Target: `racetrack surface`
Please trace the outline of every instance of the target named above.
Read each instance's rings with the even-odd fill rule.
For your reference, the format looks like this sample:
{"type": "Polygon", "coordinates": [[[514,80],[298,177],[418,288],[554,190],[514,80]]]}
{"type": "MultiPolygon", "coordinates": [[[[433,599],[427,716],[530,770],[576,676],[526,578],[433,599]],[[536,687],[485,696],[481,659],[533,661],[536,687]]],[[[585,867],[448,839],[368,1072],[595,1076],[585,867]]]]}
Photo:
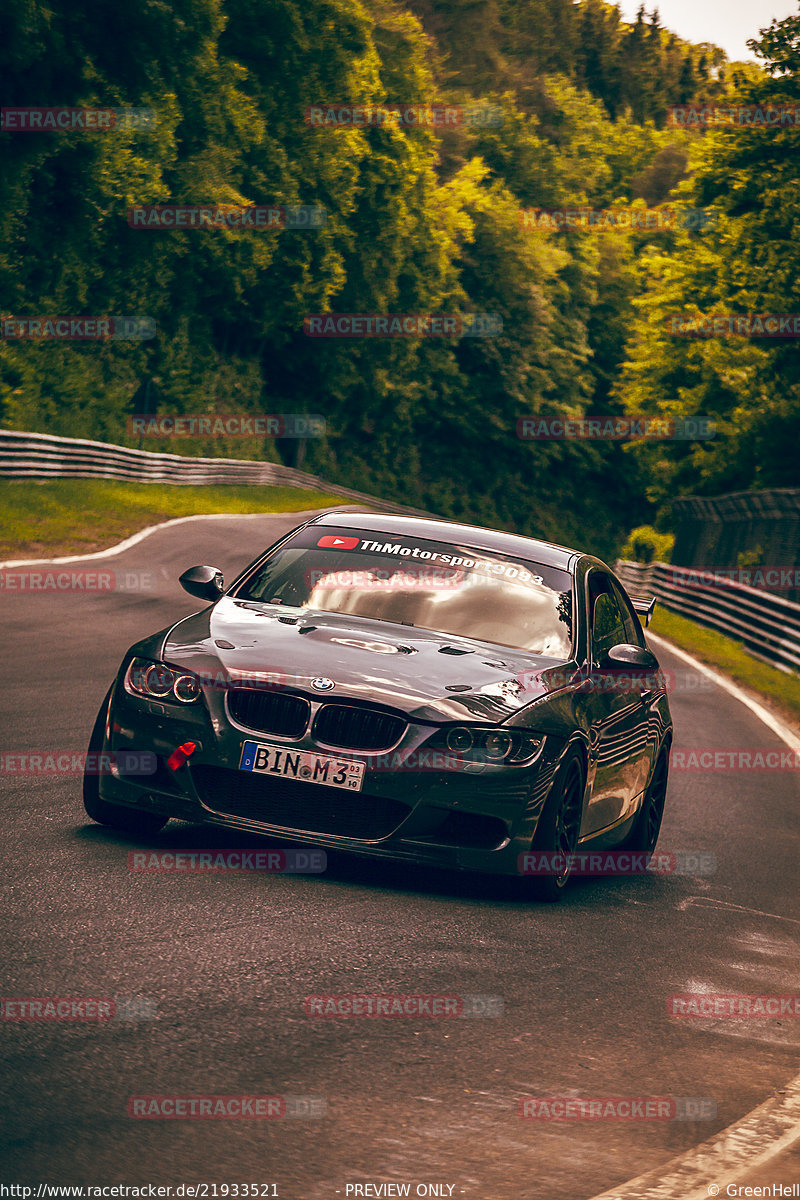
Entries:
{"type": "MultiPolygon", "coordinates": [[[[281,1200],[328,1200],[355,1183],[453,1184],[453,1197],[581,1200],[669,1159],[744,1115],[796,1073],[800,1035],[798,1019],[692,1020],[667,1016],[667,997],[683,991],[765,994],[800,992],[800,904],[797,891],[798,771],[673,771],[659,851],[715,854],[715,873],[583,880],[573,883],[560,906],[526,904],[512,883],[329,854],[325,875],[133,874],[127,866],[131,849],[265,848],[279,842],[173,822],[159,835],[139,841],[89,823],[82,808],[79,775],[0,774],[4,827],[3,996],[145,997],[156,1007],[154,1020],[56,1023],[1,1021],[4,1178],[21,1184],[276,1183],[281,1200]],[[485,994],[504,998],[502,1018],[312,1020],[303,1011],[307,994],[351,992],[485,994]],[[133,1120],[126,1113],[130,1095],[285,1094],[325,1099],[325,1118],[274,1120],[133,1120]],[[525,1097],[705,1097],[716,1104],[716,1118],[698,1121],[520,1121],[517,1102],[525,1097]]],[[[98,707],[128,644],[200,607],[176,583],[181,570],[199,561],[221,566],[228,579],[301,516],[205,521],[160,530],[119,555],[86,566],[150,573],[150,589],[92,594],[3,592],[3,749],[25,755],[84,751],[98,707]]],[[[671,697],[677,748],[787,748],[727,693],[688,678],[685,665],[665,652],[661,664],[683,682],[671,697]]]]}

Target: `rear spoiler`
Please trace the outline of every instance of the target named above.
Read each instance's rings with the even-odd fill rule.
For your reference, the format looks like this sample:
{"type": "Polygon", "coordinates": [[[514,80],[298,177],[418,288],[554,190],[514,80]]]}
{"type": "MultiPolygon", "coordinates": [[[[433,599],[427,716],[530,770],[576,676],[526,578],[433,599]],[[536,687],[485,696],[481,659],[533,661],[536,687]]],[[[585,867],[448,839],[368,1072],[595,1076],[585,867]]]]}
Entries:
{"type": "Polygon", "coordinates": [[[657,597],[653,597],[649,600],[643,597],[631,597],[632,604],[635,611],[640,617],[644,616],[643,624],[648,627],[654,611],[657,597]]]}

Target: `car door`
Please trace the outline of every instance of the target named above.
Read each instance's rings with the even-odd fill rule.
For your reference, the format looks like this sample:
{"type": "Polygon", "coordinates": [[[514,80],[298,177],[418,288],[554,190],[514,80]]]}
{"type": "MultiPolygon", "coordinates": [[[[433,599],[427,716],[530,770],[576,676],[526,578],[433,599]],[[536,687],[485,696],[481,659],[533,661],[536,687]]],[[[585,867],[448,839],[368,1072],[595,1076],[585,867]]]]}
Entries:
{"type": "MultiPolygon", "coordinates": [[[[645,784],[648,766],[648,733],[647,710],[640,681],[631,673],[613,674],[600,671],[600,663],[613,645],[631,642],[631,627],[626,625],[626,609],[609,573],[594,568],[587,577],[588,648],[587,653],[588,678],[579,690],[582,717],[589,736],[589,765],[592,778],[591,799],[585,814],[582,836],[607,828],[630,814],[645,784]]],[[[638,634],[633,644],[641,644],[638,634]]]]}
{"type": "MultiPolygon", "coordinates": [[[[662,721],[655,711],[658,707],[667,687],[664,675],[660,668],[630,680],[632,686],[637,692],[644,708],[643,718],[647,723],[649,740],[641,764],[642,771],[637,785],[638,789],[637,794],[645,789],[658,739],[656,731],[661,727],[662,721]]],[[[614,594],[618,600],[623,613],[626,634],[625,642],[647,648],[647,643],[641,623],[627,595],[617,579],[612,579],[611,584],[614,594]]]]}

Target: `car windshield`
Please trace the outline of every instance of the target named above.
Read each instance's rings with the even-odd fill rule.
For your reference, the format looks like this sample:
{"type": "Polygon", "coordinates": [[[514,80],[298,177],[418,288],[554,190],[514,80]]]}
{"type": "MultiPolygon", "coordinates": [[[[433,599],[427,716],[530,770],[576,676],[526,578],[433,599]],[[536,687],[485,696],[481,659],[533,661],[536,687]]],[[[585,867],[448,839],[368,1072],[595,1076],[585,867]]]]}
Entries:
{"type": "Polygon", "coordinates": [[[235,592],[239,598],[302,610],[321,611],[391,622],[512,647],[562,661],[571,657],[572,576],[567,572],[532,562],[481,551],[465,546],[370,532],[368,538],[347,529],[332,532],[329,527],[313,526],[300,531],[279,549],[235,592]]]}

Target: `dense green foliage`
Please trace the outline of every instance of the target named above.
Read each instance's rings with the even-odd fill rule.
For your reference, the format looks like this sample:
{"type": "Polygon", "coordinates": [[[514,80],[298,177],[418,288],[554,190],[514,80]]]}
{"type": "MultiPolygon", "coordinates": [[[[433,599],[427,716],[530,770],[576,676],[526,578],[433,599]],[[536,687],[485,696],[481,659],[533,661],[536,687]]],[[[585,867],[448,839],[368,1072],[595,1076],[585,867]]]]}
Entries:
{"type": "Polygon", "coordinates": [[[660,533],[651,526],[641,526],[632,530],[620,551],[620,557],[628,560],[647,564],[653,562],[669,562],[674,543],[674,535],[660,533]]]}
{"type": "MultiPolygon", "coordinates": [[[[610,557],[628,528],[649,519],[670,488],[745,486],[783,476],[763,452],[778,416],[797,432],[796,368],[786,364],[792,348],[669,343],[651,329],[661,304],[700,304],[723,293],[732,303],[789,304],[798,273],[774,268],[792,238],[791,141],[798,132],[698,135],[664,125],[667,104],[720,99],[731,86],[747,97],[796,94],[795,55],[778,83],[754,68],[732,71],[717,48],[683,43],[643,10],[630,25],[604,0],[314,0],[177,0],[108,7],[97,0],[33,0],[9,12],[0,58],[7,104],[147,107],[159,116],[155,129],[93,133],[0,133],[0,268],[4,314],[142,314],[155,319],[158,337],[140,342],[0,343],[0,416],[5,426],[138,444],[126,431],[126,418],[145,409],[169,413],[321,413],[329,436],[305,443],[303,467],[337,482],[446,514],[583,545],[610,557]],[[515,436],[518,417],[656,410],[670,411],[724,413],[732,432],[714,443],[669,451],[592,442],[525,442],[515,436]],[[677,187],[687,203],[712,206],[727,217],[712,232],[532,232],[520,226],[519,207],[664,205],[677,187]],[[379,313],[475,312],[499,315],[503,333],[483,338],[310,339],[304,334],[304,316],[328,311],[379,313]],[[127,224],[131,206],[156,204],[310,204],[325,208],[328,222],[317,230],[139,230],[127,224]],[[500,105],[505,119],[497,126],[310,128],[303,118],[308,105],[433,101],[500,105]],[[762,174],[771,172],[766,204],[762,174]]],[[[298,446],[257,440],[146,441],[146,449],[294,460],[298,446]]]]}
{"type": "MultiPolygon", "coordinates": [[[[713,441],[640,447],[639,456],[647,469],[649,497],[660,503],[675,494],[691,492],[714,494],[757,488],[800,486],[800,364],[796,331],[793,337],[739,336],[686,338],[668,335],[668,318],[673,314],[800,314],[800,198],[797,187],[799,126],[721,125],[695,137],[692,152],[693,175],[680,188],[690,201],[716,213],[716,223],[701,240],[679,234],[667,252],[652,246],[639,260],[644,290],[636,301],[637,316],[618,395],[634,411],[661,412],[678,418],[700,413],[714,418],[719,432],[713,441]]],[[[793,17],[771,27],[754,46],[770,67],[764,74],[741,74],[728,103],[763,111],[773,107],[800,111],[800,18],[793,17]]]]}

